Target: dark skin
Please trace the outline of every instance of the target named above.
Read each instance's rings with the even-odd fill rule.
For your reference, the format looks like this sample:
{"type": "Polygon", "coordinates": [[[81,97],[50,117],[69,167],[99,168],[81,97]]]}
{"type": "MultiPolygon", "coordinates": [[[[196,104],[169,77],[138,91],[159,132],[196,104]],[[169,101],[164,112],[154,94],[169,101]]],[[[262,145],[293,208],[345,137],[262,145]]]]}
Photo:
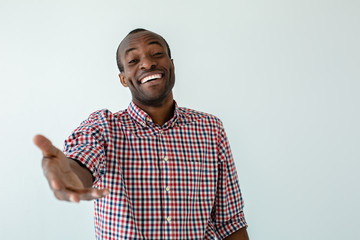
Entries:
{"type": "Polygon", "coordinates": [[[136,33],[126,37],[121,43],[119,48],[120,60],[125,70],[118,75],[122,85],[130,88],[133,102],[143,110],[149,114],[153,121],[161,126],[173,116],[173,98],[172,89],[175,83],[174,66],[173,61],[169,56],[165,43],[160,36],[151,32],[146,31],[136,33]],[[161,77],[149,82],[141,83],[141,80],[146,77],[158,73],[161,77]]]}
{"type": "Polygon", "coordinates": [[[78,202],[81,200],[91,200],[103,197],[109,194],[108,189],[99,189],[91,188],[93,180],[92,175],[88,169],[80,166],[78,163],[71,159],[66,157],[62,151],[54,146],[52,144],[49,139],[41,135],[36,135],[34,138],[34,142],[43,153],[42,166],[44,174],[52,191],[57,199],[65,201],[78,202]]]}
{"type": "MultiPolygon", "coordinates": [[[[132,95],[133,102],[150,116],[153,122],[161,126],[172,118],[174,111],[174,105],[172,89],[175,83],[174,64],[167,51],[166,44],[160,36],[154,33],[147,31],[142,31],[127,36],[121,43],[119,48],[120,60],[124,70],[119,75],[121,84],[125,87],[129,87],[132,95]]],[[[66,201],[79,202],[82,200],[91,200],[103,197],[109,194],[109,190],[105,189],[97,189],[91,188],[93,181],[92,173],[86,168],[80,165],[75,161],[65,156],[62,151],[51,144],[50,140],[41,135],[34,136],[34,142],[43,153],[42,165],[44,174],[56,198],[66,201]]],[[[249,240],[246,228],[242,228],[225,238],[228,240],[249,240]]]]}
{"type": "Polygon", "coordinates": [[[232,234],[225,238],[225,240],[249,240],[249,238],[246,228],[242,228],[238,230],[232,234]]]}

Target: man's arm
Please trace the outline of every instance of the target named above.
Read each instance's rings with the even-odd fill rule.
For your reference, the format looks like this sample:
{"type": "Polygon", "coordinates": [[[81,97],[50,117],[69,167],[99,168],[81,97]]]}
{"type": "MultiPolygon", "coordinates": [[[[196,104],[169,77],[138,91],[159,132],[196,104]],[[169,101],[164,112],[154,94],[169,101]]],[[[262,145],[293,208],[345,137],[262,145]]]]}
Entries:
{"type": "Polygon", "coordinates": [[[60,200],[78,202],[81,200],[91,200],[103,197],[109,194],[108,189],[97,189],[91,188],[93,180],[92,175],[87,168],[83,167],[74,160],[66,157],[63,152],[54,146],[52,144],[49,139],[41,135],[36,135],[34,138],[34,142],[43,153],[42,165],[44,174],[47,179],[51,189],[56,197],[60,200]]]}
{"type": "Polygon", "coordinates": [[[244,228],[246,227],[242,228],[235,232],[229,236],[224,239],[226,240],[249,240],[249,239],[246,228],[244,228]]]}

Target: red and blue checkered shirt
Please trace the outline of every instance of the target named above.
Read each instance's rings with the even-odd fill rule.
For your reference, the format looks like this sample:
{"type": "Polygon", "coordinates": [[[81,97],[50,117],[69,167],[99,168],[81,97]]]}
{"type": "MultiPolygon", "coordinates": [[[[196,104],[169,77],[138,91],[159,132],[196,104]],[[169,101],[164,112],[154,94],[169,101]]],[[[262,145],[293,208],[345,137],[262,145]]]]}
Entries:
{"type": "Polygon", "coordinates": [[[174,116],[162,126],[153,123],[148,114],[132,103],[123,111],[112,113],[108,110],[102,110],[95,112],[77,128],[65,142],[64,151],[67,157],[78,160],[91,171],[95,179],[93,186],[97,188],[108,188],[111,193],[105,197],[94,201],[96,239],[103,239],[222,239],[239,229],[247,226],[243,212],[243,201],[234,162],[226,135],[220,120],[212,115],[185,108],[178,107],[175,101],[174,116]]]}

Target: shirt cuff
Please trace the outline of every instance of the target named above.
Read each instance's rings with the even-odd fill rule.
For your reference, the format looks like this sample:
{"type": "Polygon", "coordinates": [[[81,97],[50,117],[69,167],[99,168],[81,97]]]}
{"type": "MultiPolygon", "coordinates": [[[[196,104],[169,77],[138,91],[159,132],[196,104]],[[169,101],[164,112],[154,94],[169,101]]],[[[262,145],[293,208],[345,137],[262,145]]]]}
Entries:
{"type": "Polygon", "coordinates": [[[241,212],[239,214],[235,216],[231,219],[226,222],[219,225],[218,225],[216,230],[219,240],[227,237],[238,230],[245,227],[246,228],[247,228],[247,224],[245,220],[244,214],[245,213],[241,212]]]}
{"type": "Polygon", "coordinates": [[[91,172],[93,177],[96,178],[100,175],[99,174],[97,170],[87,154],[85,154],[81,151],[73,151],[69,152],[64,152],[64,153],[66,156],[67,157],[75,160],[81,163],[91,172]]]}

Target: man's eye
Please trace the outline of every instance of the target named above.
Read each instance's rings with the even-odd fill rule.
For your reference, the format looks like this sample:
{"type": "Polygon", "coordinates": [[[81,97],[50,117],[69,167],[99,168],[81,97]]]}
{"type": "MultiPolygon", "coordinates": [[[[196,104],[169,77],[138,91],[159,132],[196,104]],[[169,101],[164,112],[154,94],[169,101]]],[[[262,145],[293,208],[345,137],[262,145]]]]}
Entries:
{"type": "Polygon", "coordinates": [[[164,53],[160,52],[158,52],[153,55],[155,56],[160,56],[164,53]]]}
{"type": "Polygon", "coordinates": [[[135,63],[137,61],[134,59],[132,60],[131,60],[127,63],[130,64],[135,63]]]}

